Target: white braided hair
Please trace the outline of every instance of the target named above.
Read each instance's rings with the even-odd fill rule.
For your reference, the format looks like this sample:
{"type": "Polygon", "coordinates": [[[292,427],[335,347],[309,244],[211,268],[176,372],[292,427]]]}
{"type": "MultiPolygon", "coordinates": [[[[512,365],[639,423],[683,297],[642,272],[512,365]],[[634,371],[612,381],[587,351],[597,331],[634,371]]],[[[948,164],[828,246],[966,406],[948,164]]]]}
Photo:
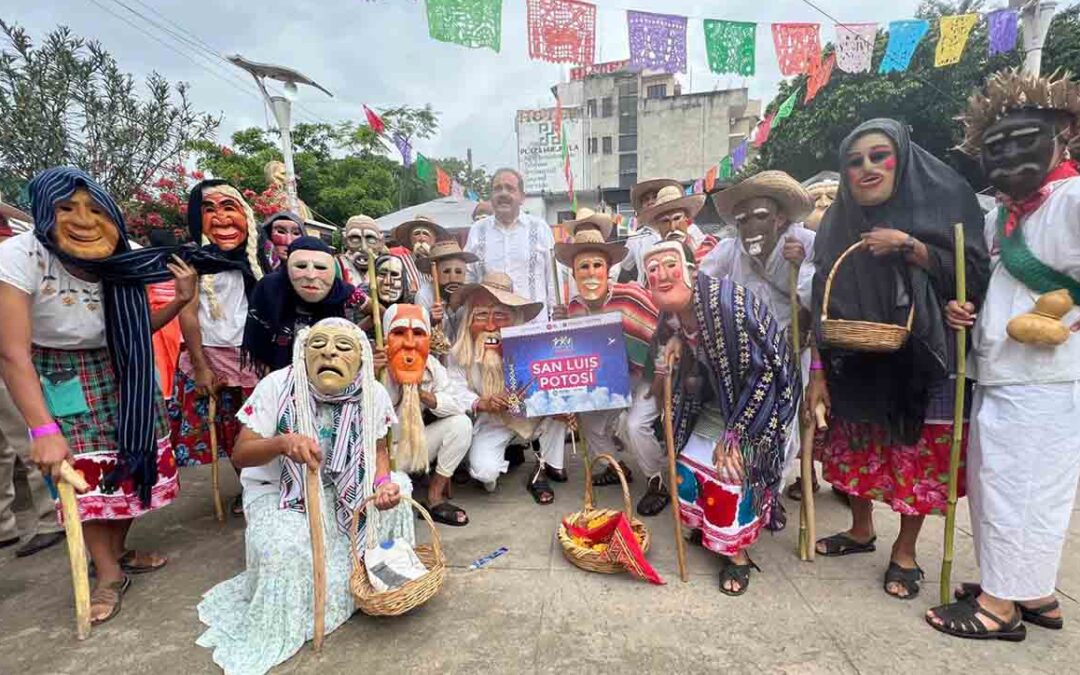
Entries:
{"type": "MultiPolygon", "coordinates": [[[[293,390],[296,401],[295,410],[295,422],[297,431],[318,443],[319,439],[314,419],[315,408],[310,387],[310,378],[306,366],[306,348],[309,335],[314,328],[326,327],[345,328],[358,338],[361,350],[361,412],[363,416],[362,433],[364,477],[362,495],[364,499],[374,494],[374,483],[376,468],[376,448],[375,425],[373,420],[375,379],[372,361],[372,350],[366,335],[353,323],[341,317],[330,317],[317,322],[314,326],[303,328],[295,338],[292,358],[293,390]],[[302,405],[305,400],[309,405],[302,405]]],[[[369,507],[366,511],[366,548],[372,548],[377,545],[379,510],[369,507]]]]}
{"type": "MultiPolygon", "coordinates": [[[[249,266],[257,282],[264,275],[258,260],[258,225],[252,208],[237,189],[230,185],[224,184],[206,188],[203,193],[204,197],[210,194],[222,194],[237,200],[244,212],[247,223],[247,236],[245,242],[245,252],[249,266]]],[[[224,318],[224,313],[217,300],[213,284],[215,275],[203,275],[201,279],[201,290],[207,299],[210,318],[216,321],[224,318]]],[[[211,244],[210,240],[204,230],[202,237],[201,245],[211,244]]]]}

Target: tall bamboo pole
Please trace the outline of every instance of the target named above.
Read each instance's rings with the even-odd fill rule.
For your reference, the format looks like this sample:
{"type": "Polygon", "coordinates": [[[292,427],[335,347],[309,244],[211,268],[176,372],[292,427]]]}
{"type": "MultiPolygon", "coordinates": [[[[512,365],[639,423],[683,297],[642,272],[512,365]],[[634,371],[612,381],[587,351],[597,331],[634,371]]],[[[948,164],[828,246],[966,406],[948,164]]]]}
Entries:
{"type": "Polygon", "coordinates": [[[209,394],[208,413],[208,418],[207,422],[209,427],[211,460],[211,471],[212,495],[215,517],[219,523],[223,523],[225,519],[220,487],[219,453],[216,426],[216,395],[213,391],[209,394]]]}
{"type": "Polygon", "coordinates": [[[676,463],[676,452],[673,428],[673,400],[672,381],[676,360],[674,355],[667,360],[667,370],[664,381],[664,396],[663,423],[668,462],[669,482],[669,492],[673,514],[678,566],[680,579],[685,583],[689,580],[687,566],[685,544],[683,537],[678,497],[678,481],[676,463]]]}
{"type": "Polygon", "coordinates": [[[77,639],[84,640],[91,634],[90,595],[85,543],[77,503],[76,492],[85,492],[90,488],[81,474],[73,469],[67,462],[62,462],[60,474],[61,479],[56,486],[62,509],[75,603],[77,639]]]}
{"type": "MultiPolygon", "coordinates": [[[[805,493],[808,491],[807,486],[812,484],[812,459],[808,458],[803,450],[804,443],[800,442],[800,479],[802,487],[803,497],[800,506],[800,520],[798,542],[798,553],[801,561],[809,561],[811,557],[808,529],[808,512],[805,493]]],[[[801,375],[801,359],[798,291],[798,278],[799,264],[792,263],[789,269],[789,281],[790,333],[793,358],[797,368],[801,375]]],[[[797,408],[795,433],[802,433],[803,427],[797,408]]]]}
{"type": "MultiPolygon", "coordinates": [[[[376,257],[373,252],[365,247],[369,262],[368,266],[369,300],[371,309],[376,349],[381,350],[384,343],[384,339],[381,321],[382,321],[381,310],[378,295],[377,275],[375,269],[375,261],[376,257]]],[[[394,458],[392,428],[388,428],[386,438],[386,446],[388,450],[392,470],[396,468],[396,462],[394,458]]],[[[387,386],[388,374],[385,368],[378,375],[383,385],[387,386]]]]}
{"type": "Polygon", "coordinates": [[[322,510],[321,479],[319,471],[305,465],[305,509],[307,513],[312,554],[314,597],[314,625],[313,648],[316,653],[321,651],[325,634],[326,580],[326,565],[322,510]]]}
{"type": "MultiPolygon", "coordinates": [[[[963,432],[964,410],[964,398],[966,379],[966,330],[961,328],[956,331],[956,372],[952,443],[950,454],[948,492],[945,523],[944,548],[940,580],[940,601],[943,605],[949,602],[950,596],[951,575],[955,544],[955,528],[956,506],[958,498],[958,478],[963,432]]],[[[958,223],[954,225],[955,256],[955,278],[956,282],[955,295],[957,302],[962,303],[966,302],[966,275],[964,249],[964,234],[962,224],[958,223]]]]}

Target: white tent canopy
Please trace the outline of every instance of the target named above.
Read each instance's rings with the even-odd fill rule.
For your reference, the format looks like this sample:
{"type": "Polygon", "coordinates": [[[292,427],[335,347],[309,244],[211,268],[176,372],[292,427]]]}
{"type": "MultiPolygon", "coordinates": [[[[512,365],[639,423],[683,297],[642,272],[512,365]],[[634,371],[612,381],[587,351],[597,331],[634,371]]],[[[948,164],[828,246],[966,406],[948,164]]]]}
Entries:
{"type": "Polygon", "coordinates": [[[443,197],[425,203],[411,206],[375,219],[383,233],[389,233],[402,223],[420,216],[426,216],[431,218],[437,223],[448,230],[468,229],[472,224],[471,215],[477,203],[463,198],[443,197]]]}

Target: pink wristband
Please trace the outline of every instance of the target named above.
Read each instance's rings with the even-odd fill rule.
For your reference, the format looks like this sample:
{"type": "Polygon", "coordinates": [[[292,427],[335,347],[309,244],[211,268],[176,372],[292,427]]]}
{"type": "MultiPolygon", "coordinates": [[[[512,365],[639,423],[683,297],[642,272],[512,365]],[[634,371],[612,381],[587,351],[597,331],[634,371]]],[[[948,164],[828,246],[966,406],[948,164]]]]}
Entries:
{"type": "Polygon", "coordinates": [[[390,475],[388,474],[381,477],[376,478],[374,482],[373,487],[376,489],[380,487],[384,484],[390,482],[390,475]]]}
{"type": "Polygon", "coordinates": [[[38,439],[44,437],[61,434],[60,426],[54,420],[54,422],[36,427],[29,430],[30,435],[32,439],[38,439]]]}
{"type": "Polygon", "coordinates": [[[811,371],[823,371],[824,367],[823,362],[819,360],[812,360],[809,369],[811,371]]]}

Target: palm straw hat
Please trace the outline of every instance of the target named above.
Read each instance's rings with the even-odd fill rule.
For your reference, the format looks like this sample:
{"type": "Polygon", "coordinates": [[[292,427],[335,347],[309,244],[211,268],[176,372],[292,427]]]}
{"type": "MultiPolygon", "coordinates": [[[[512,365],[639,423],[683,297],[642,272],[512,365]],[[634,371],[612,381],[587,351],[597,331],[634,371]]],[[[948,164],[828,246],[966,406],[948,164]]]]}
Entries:
{"type": "Polygon", "coordinates": [[[416,261],[417,267],[425,273],[429,271],[433,263],[443,259],[453,258],[457,258],[469,263],[475,263],[480,259],[475,254],[462,250],[457,240],[453,238],[449,239],[438,241],[431,247],[428,258],[421,258],[416,261]]]}
{"type": "Polygon", "coordinates": [[[574,257],[580,253],[587,251],[597,251],[607,257],[609,266],[617,263],[623,260],[627,254],[627,248],[623,245],[604,241],[602,234],[594,230],[584,230],[575,234],[573,243],[555,243],[555,258],[564,265],[572,268],[574,257]]]}
{"type": "Polygon", "coordinates": [[[596,212],[588,208],[581,208],[576,213],[576,219],[562,223],[572,236],[576,236],[578,228],[585,225],[592,225],[597,227],[605,240],[609,237],[613,228],[612,218],[609,214],[596,212]]]}
{"type": "Polygon", "coordinates": [[[783,214],[787,219],[793,222],[801,221],[813,211],[813,201],[807,190],[797,181],[785,172],[773,170],[761,172],[744,180],[738,184],[713,196],[713,203],[718,213],[723,216],[730,216],[738,204],[753,198],[764,197],[772,199],[778,203],[783,214]]]}
{"type": "Polygon", "coordinates": [[[449,232],[444,228],[435,222],[430,216],[420,215],[413,219],[403,222],[394,230],[393,237],[398,243],[411,251],[412,250],[411,235],[413,230],[419,227],[423,227],[432,231],[436,241],[450,237],[449,232]]]}
{"type": "Polygon", "coordinates": [[[500,272],[493,272],[486,275],[480,283],[468,284],[462,287],[460,291],[452,297],[450,304],[451,310],[455,311],[467,303],[473,295],[480,294],[485,295],[499,304],[515,309],[522,310],[524,322],[530,321],[540,313],[544,306],[543,302],[532,302],[514,293],[512,280],[507,274],[500,272]]]}
{"type": "Polygon", "coordinates": [[[658,193],[663,187],[674,186],[681,189],[681,183],[674,179],[660,178],[658,179],[652,179],[639,182],[632,186],[630,192],[630,199],[635,213],[639,213],[642,209],[642,203],[646,195],[652,193],[658,193]]]}
{"type": "Polygon", "coordinates": [[[679,210],[686,211],[688,219],[693,219],[703,207],[706,198],[704,194],[685,195],[681,187],[677,184],[663,187],[658,193],[655,204],[639,214],[639,219],[644,223],[650,225],[660,216],[679,210]]]}

